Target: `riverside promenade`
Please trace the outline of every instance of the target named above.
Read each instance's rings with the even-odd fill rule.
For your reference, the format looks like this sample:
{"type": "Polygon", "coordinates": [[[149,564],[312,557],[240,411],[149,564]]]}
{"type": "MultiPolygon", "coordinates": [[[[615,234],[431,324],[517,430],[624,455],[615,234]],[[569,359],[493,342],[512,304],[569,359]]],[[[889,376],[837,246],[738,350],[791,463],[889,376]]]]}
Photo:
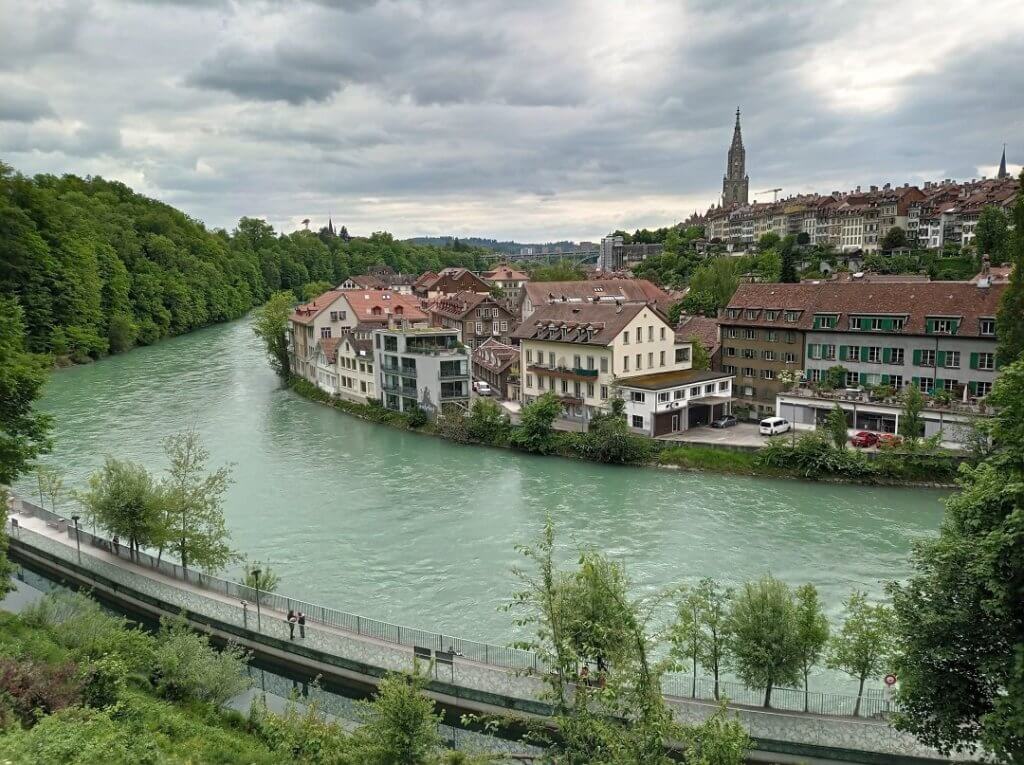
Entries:
{"type": "MultiPolygon", "coordinates": [[[[27,566],[92,589],[95,596],[132,613],[150,616],[185,614],[191,625],[219,640],[233,640],[263,658],[369,690],[388,672],[429,668],[431,679],[426,691],[441,705],[457,712],[545,717],[551,709],[543,700],[542,668],[532,653],[389,624],[270,593],[258,593],[243,585],[191,571],[185,574],[178,565],[141,554],[138,562],[130,560],[126,546],[115,549],[109,541],[80,529],[77,534],[71,522],[16,497],[8,524],[11,558],[27,566]],[[291,640],[286,615],[290,607],[307,614],[304,639],[297,628],[291,640]]],[[[770,710],[734,705],[729,706],[755,741],[754,761],[787,762],[915,763],[946,761],[912,737],[894,730],[884,719],[867,719],[770,710]]],[[[715,713],[716,703],[665,694],[680,722],[696,723],[715,713]]]]}

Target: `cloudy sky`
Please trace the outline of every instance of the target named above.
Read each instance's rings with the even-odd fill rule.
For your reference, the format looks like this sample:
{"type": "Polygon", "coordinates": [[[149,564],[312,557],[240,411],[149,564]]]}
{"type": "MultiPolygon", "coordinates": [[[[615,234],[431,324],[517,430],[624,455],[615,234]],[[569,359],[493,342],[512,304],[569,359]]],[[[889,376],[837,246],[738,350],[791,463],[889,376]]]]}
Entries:
{"type": "Polygon", "coordinates": [[[0,0],[0,159],[24,172],[96,174],[119,179],[208,223],[231,228],[241,215],[260,216],[289,231],[307,216],[318,224],[330,214],[356,234],[386,228],[401,237],[449,233],[535,241],[597,238],[612,229],[670,224],[717,199],[736,106],[741,106],[751,190],[827,191],[867,184],[992,175],[1005,141],[1012,166],[1024,157],[1024,7],[1020,0],[974,2],[893,0],[755,2],[751,0],[449,0],[321,0],[314,2],[215,0],[0,0]]]}

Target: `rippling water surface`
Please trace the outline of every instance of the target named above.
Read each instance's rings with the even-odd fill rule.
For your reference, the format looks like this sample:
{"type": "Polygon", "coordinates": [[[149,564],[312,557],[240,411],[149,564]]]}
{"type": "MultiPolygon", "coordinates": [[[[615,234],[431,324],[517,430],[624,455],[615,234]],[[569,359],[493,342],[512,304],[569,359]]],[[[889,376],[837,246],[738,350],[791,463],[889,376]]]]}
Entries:
{"type": "Polygon", "coordinates": [[[245,320],[204,330],[53,376],[41,406],[57,416],[55,450],[47,460],[65,466],[69,484],[81,484],[109,453],[163,469],[162,438],[194,423],[216,461],[235,464],[226,510],[234,545],[250,557],[269,560],[282,577],[281,591],[317,602],[409,625],[504,643],[510,636],[509,615],[498,611],[516,585],[509,569],[518,561],[513,545],[533,538],[550,511],[569,552],[575,542],[595,545],[625,562],[638,588],[651,589],[708,575],[737,582],[769,571],[791,583],[816,582],[833,617],[852,586],[878,593],[882,581],[907,575],[910,543],[937,530],[942,510],[940,492],[827,485],[594,465],[459,445],[360,421],[281,390],[245,320]]]}

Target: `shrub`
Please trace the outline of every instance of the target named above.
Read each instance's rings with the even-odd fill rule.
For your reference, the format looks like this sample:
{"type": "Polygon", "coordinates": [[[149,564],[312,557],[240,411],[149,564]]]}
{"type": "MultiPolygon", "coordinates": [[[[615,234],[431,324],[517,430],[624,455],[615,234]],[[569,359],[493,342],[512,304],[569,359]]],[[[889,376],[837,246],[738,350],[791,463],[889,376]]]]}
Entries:
{"type": "Polygon", "coordinates": [[[561,405],[553,393],[548,392],[523,407],[519,427],[512,432],[511,441],[514,445],[525,450],[541,454],[547,454],[554,450],[556,443],[553,424],[561,412],[561,405]]]}
{"type": "Polygon", "coordinates": [[[0,693],[8,699],[10,711],[27,727],[33,725],[39,717],[76,704],[80,701],[83,682],[79,675],[78,666],[73,662],[50,664],[5,658],[0,660],[0,693]]]}
{"type": "Polygon", "coordinates": [[[84,675],[84,684],[82,690],[82,700],[85,705],[100,709],[114,706],[119,700],[126,686],[125,679],[128,673],[126,665],[116,657],[105,656],[96,660],[89,666],[84,675]]]}
{"type": "Polygon", "coordinates": [[[264,697],[256,697],[249,710],[248,725],[250,732],[272,750],[297,761],[315,764],[344,762],[349,748],[349,735],[339,724],[327,720],[315,701],[308,705],[305,712],[300,712],[294,702],[290,701],[282,714],[268,711],[264,697]]]}
{"type": "Polygon", "coordinates": [[[828,436],[816,431],[801,435],[794,444],[787,440],[779,439],[772,440],[761,451],[758,456],[759,462],[763,465],[791,470],[805,477],[814,477],[833,475],[851,478],[861,478],[869,476],[875,471],[865,455],[858,451],[844,449],[840,451],[834,448],[828,436]]]}
{"type": "Polygon", "coordinates": [[[473,404],[466,422],[468,435],[474,440],[483,443],[493,445],[505,445],[508,441],[510,429],[509,419],[500,405],[488,398],[477,398],[473,404]]]}
{"type": "Polygon", "coordinates": [[[159,694],[172,699],[191,699],[218,705],[249,687],[250,680],[246,672],[247,652],[229,643],[220,653],[210,646],[207,638],[190,630],[183,618],[161,620],[161,628],[154,657],[153,680],[159,694]]]}
{"type": "Polygon", "coordinates": [[[428,420],[426,412],[417,405],[406,413],[406,420],[409,427],[415,429],[420,428],[427,424],[428,420]]]}

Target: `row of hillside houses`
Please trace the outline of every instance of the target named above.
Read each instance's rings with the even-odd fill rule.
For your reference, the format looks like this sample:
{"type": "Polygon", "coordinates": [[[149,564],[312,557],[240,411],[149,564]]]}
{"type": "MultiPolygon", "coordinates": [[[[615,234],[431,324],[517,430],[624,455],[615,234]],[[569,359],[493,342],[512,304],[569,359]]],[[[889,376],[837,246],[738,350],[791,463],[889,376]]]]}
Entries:
{"type": "MultiPolygon", "coordinates": [[[[816,428],[837,404],[847,412],[850,428],[895,433],[899,428],[901,390],[913,385],[927,395],[924,436],[942,432],[946,441],[958,441],[972,419],[982,413],[996,377],[996,312],[1008,278],[1006,269],[988,269],[970,282],[934,282],[905,278],[814,281],[797,284],[742,284],[718,318],[684,316],[675,327],[666,318],[671,297],[647,280],[619,279],[534,283],[508,268],[501,272],[507,281],[517,281],[518,303],[513,306],[505,289],[496,290],[482,277],[459,268],[412,280],[411,293],[384,286],[365,287],[357,276],[294,310],[289,331],[293,371],[336,396],[357,402],[377,401],[398,412],[417,407],[433,415],[445,404],[468,407],[474,380],[483,382],[513,410],[551,392],[559,399],[566,425],[583,429],[617,397],[623,398],[628,422],[633,431],[655,437],[680,433],[732,412],[744,420],[780,415],[801,428],[816,428]],[[696,345],[710,361],[709,368],[694,369],[696,345]]],[[[386,285],[388,274],[374,274],[386,285]]]]}
{"type": "Polygon", "coordinates": [[[1009,210],[1020,182],[1011,177],[958,183],[951,180],[917,186],[872,186],[863,192],[859,186],[854,191],[794,196],[774,202],[714,207],[702,217],[707,241],[724,243],[735,249],[751,249],[764,234],[774,233],[781,236],[805,234],[810,245],[829,245],[841,252],[879,252],[884,235],[894,227],[903,228],[912,244],[933,249],[950,244],[964,246],[972,243],[977,222],[984,207],[995,206],[1009,210]]]}

